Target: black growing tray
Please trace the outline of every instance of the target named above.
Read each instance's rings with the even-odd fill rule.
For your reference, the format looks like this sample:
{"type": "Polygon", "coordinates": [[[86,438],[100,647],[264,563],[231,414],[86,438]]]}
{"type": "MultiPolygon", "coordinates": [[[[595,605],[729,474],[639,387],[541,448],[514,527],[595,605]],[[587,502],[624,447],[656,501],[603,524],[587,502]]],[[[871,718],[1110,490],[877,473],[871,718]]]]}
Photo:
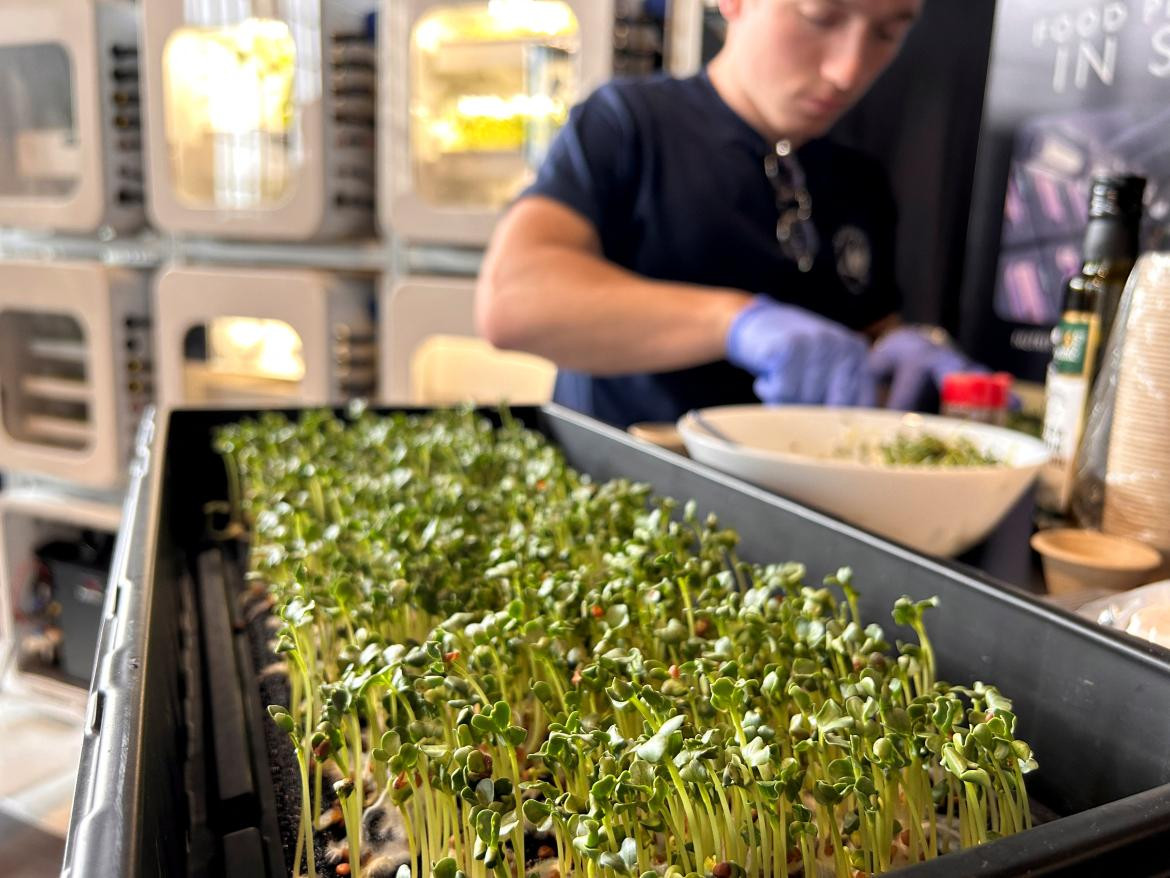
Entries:
{"type": "MultiPolygon", "coordinates": [[[[807,564],[811,582],[845,564],[854,567],[864,616],[883,625],[890,639],[914,636],[895,627],[887,614],[897,596],[940,597],[942,606],[928,620],[942,680],[995,682],[1015,703],[1020,735],[1032,745],[1042,768],[1029,779],[1029,790],[1040,805],[1062,816],[1025,833],[890,873],[907,878],[1044,875],[1113,876],[1170,875],[1170,652],[1098,627],[960,565],[930,559],[555,406],[514,410],[514,416],[544,433],[563,450],[572,466],[597,478],[627,477],[650,483],[658,493],[695,501],[741,534],[740,555],[750,562],[797,560],[807,564]]],[[[223,466],[209,445],[212,430],[256,411],[186,410],[171,413],[155,437],[152,416],[143,420],[111,576],[62,875],[81,877],[214,875],[286,877],[265,736],[266,728],[246,631],[230,600],[197,588],[208,531],[204,503],[227,496],[223,466]]]]}

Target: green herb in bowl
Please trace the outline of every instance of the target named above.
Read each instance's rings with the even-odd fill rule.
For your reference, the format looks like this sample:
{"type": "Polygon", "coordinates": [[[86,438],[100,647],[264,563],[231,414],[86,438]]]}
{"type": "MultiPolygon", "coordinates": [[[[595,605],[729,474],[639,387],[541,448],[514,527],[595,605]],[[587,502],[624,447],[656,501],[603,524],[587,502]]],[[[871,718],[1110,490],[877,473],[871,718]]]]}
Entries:
{"type": "Polygon", "coordinates": [[[882,462],[889,465],[902,466],[974,467],[1001,465],[1002,461],[993,455],[980,450],[973,442],[963,437],[943,438],[930,434],[900,434],[892,440],[882,443],[879,447],[882,462]]]}

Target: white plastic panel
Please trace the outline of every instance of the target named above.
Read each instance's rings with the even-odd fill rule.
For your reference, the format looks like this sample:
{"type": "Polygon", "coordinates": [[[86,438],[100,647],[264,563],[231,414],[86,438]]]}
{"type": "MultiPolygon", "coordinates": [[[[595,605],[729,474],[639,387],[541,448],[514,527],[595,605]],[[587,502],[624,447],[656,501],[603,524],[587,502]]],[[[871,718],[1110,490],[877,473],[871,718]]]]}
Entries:
{"type": "Polygon", "coordinates": [[[673,76],[688,76],[698,71],[701,66],[702,34],[705,0],[670,0],[667,7],[667,25],[665,61],[665,67],[673,76]]]}
{"type": "Polygon", "coordinates": [[[405,0],[384,11],[382,25],[380,123],[381,174],[380,215],[383,227],[409,240],[479,245],[487,243],[499,212],[533,178],[553,137],[567,118],[569,108],[607,78],[612,68],[613,0],[405,0]]]}
{"type": "Polygon", "coordinates": [[[375,7],[372,0],[243,0],[228,4],[206,0],[153,0],[144,6],[151,210],[155,223],[168,231],[211,234],[220,237],[285,240],[328,239],[367,231],[372,224],[375,91],[374,50],[364,15],[375,7]]]}
{"type": "Polygon", "coordinates": [[[69,55],[61,43],[46,42],[20,45],[0,45],[0,117],[4,135],[0,141],[0,196],[64,199],[76,190],[81,175],[82,159],[75,113],[74,85],[69,55]]]}
{"type": "Polygon", "coordinates": [[[151,358],[146,279],[138,272],[92,264],[0,263],[0,469],[41,474],[96,488],[115,488],[123,482],[130,445],[139,416],[152,397],[151,358]]]}
{"type": "Polygon", "coordinates": [[[376,380],[375,350],[372,321],[372,290],[369,283],[320,272],[291,269],[264,270],[173,267],[160,274],[154,292],[159,404],[165,407],[184,405],[320,405],[371,394],[376,380]]]}
{"type": "Polygon", "coordinates": [[[500,351],[476,335],[474,323],[474,281],[467,279],[408,278],[399,283],[387,280],[382,289],[379,311],[380,330],[381,396],[386,404],[439,405],[473,402],[483,404],[506,402],[517,405],[542,404],[551,398],[556,369],[549,361],[524,353],[500,351]]]}
{"type": "Polygon", "coordinates": [[[0,225],[91,233],[103,226],[126,232],[140,225],[144,216],[135,12],[128,4],[90,0],[7,0],[1,11],[3,26],[0,30],[0,225]]]}
{"type": "Polygon", "coordinates": [[[84,711],[87,693],[85,688],[65,682],[58,673],[53,673],[54,655],[60,655],[61,644],[39,617],[33,587],[37,564],[35,551],[52,540],[76,540],[84,530],[113,535],[119,527],[120,510],[117,506],[92,500],[28,489],[0,492],[0,687],[24,695],[40,696],[46,703],[70,713],[84,711]]]}

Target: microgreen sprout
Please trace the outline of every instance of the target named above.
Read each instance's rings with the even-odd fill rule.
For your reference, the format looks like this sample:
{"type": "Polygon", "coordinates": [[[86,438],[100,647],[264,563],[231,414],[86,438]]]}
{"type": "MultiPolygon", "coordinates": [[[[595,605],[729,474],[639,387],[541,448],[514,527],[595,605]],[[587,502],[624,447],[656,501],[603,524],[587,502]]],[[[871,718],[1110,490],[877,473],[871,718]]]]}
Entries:
{"type": "Polygon", "coordinates": [[[560,876],[710,876],[871,875],[1031,827],[1024,776],[1036,767],[1030,747],[1016,737],[1011,702],[990,685],[952,686],[938,681],[925,618],[937,601],[902,598],[892,607],[893,622],[913,631],[916,642],[889,645],[880,626],[859,617],[857,576],[848,567],[813,585],[799,564],[746,565],[735,556],[736,534],[634,481],[597,482],[569,468],[557,449],[507,416],[499,429],[468,410],[417,415],[307,413],[296,423],[273,413],[222,428],[215,439],[233,477],[231,503],[250,536],[249,578],[267,587],[281,622],[275,646],[289,668],[290,703],[268,708],[296,753],[303,799],[294,873],[317,876],[312,837],[335,807],[345,829],[349,874],[360,876],[367,855],[366,816],[387,806],[401,813],[414,875],[441,878],[526,876],[525,837],[546,839],[560,876]]]}

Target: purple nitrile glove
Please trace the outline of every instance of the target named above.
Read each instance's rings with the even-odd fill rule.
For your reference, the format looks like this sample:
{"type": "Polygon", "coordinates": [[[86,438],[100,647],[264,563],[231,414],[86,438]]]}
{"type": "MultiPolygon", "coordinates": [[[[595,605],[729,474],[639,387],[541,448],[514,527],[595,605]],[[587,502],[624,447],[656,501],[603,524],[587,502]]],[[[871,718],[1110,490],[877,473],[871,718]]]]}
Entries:
{"type": "Polygon", "coordinates": [[[891,409],[906,410],[913,408],[929,383],[939,390],[946,375],[956,372],[987,372],[986,368],[974,362],[954,346],[945,332],[937,327],[906,326],[894,330],[881,337],[869,353],[867,367],[874,381],[890,380],[890,389],[886,407],[891,409]]]}
{"type": "Polygon", "coordinates": [[[874,405],[874,384],[864,368],[868,347],[863,337],[830,320],[798,307],[779,303],[765,295],[759,295],[734,318],[726,339],[727,360],[757,377],[753,389],[762,402],[773,404],[874,405]]]}

